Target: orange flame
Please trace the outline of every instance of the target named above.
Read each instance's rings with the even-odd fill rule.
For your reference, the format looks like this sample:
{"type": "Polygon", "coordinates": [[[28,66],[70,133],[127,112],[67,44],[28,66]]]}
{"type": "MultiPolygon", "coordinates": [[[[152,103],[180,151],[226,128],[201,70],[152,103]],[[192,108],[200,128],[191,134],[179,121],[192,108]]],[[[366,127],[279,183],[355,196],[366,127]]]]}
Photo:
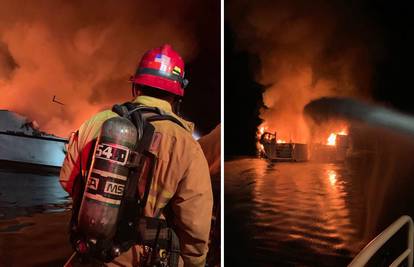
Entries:
{"type": "Polygon", "coordinates": [[[264,133],[265,129],[266,128],[262,126],[262,127],[259,128],[259,132],[258,133],[260,136],[264,133]]]}
{"type": "Polygon", "coordinates": [[[336,135],[335,133],[331,133],[328,138],[327,141],[327,145],[334,146],[336,145],[336,135]]]}
{"type": "Polygon", "coordinates": [[[331,133],[327,139],[327,145],[334,146],[336,145],[336,139],[337,135],[347,135],[348,133],[347,129],[342,129],[342,130],[336,133],[331,133]]]}
{"type": "Polygon", "coordinates": [[[265,131],[267,129],[263,126],[262,126],[260,127],[259,127],[257,132],[256,135],[257,140],[256,144],[257,152],[259,153],[264,152],[264,147],[260,142],[261,137],[265,131]]]}

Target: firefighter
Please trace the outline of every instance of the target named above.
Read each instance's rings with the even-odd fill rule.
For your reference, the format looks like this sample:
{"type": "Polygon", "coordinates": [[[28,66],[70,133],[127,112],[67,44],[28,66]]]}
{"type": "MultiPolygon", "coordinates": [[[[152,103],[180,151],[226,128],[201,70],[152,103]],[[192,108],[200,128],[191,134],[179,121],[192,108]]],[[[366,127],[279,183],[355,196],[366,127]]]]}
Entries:
{"type": "MultiPolygon", "coordinates": [[[[150,50],[143,56],[135,74],[131,79],[134,104],[158,108],[164,113],[172,116],[181,122],[182,127],[168,120],[155,121],[150,123],[155,127],[155,133],[151,145],[151,151],[157,158],[155,169],[148,195],[148,199],[143,212],[145,216],[166,219],[174,230],[178,237],[180,246],[180,261],[179,266],[205,266],[207,252],[213,201],[210,176],[208,165],[200,145],[192,138],[193,124],[176,115],[179,105],[184,94],[184,89],[188,82],[184,78],[184,62],[176,51],[170,45],[166,44],[160,47],[150,50]]],[[[79,195],[81,190],[76,185],[78,180],[87,175],[90,154],[103,122],[118,115],[110,110],[106,110],[97,114],[82,124],[78,131],[73,134],[69,141],[67,153],[60,174],[60,182],[63,187],[75,200],[79,195]]],[[[142,266],[139,262],[143,252],[143,247],[137,244],[111,262],[106,266],[142,266]]]]}

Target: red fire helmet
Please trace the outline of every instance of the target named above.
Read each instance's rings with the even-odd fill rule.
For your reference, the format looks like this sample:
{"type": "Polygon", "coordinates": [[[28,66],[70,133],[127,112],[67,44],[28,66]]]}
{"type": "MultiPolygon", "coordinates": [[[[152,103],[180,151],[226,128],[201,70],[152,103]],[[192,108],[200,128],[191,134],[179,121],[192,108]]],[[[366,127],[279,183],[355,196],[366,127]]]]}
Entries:
{"type": "Polygon", "coordinates": [[[187,85],[189,81],[184,78],[184,63],[180,55],[168,44],[164,44],[163,46],[147,51],[143,56],[137,69],[135,75],[131,78],[131,82],[134,84],[144,85],[164,90],[176,95],[183,96],[184,94],[184,89],[187,85]]]}

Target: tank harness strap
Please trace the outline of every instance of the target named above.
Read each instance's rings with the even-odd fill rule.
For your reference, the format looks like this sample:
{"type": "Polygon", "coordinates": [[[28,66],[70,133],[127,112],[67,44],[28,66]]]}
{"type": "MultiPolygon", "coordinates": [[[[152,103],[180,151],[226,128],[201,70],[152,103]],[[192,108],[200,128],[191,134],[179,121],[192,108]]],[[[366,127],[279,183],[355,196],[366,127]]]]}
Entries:
{"type": "Polygon", "coordinates": [[[149,107],[135,104],[128,102],[121,105],[114,105],[112,111],[123,117],[130,117],[130,115],[136,111],[140,111],[142,113],[151,113],[155,115],[149,116],[145,119],[149,122],[164,120],[168,120],[173,122],[185,129],[185,127],[182,122],[175,117],[156,107],[149,107]]]}
{"type": "Polygon", "coordinates": [[[153,239],[151,250],[152,250],[151,257],[151,261],[149,262],[159,262],[160,260],[160,246],[159,241],[160,237],[161,225],[161,220],[158,220],[157,224],[156,233],[154,240],[153,239]]]}
{"type": "Polygon", "coordinates": [[[130,248],[133,244],[132,240],[138,241],[138,243],[148,247],[150,251],[148,260],[152,263],[157,262],[165,262],[166,266],[178,266],[178,261],[180,250],[179,241],[174,231],[170,228],[165,220],[143,216],[143,211],[146,205],[156,165],[156,159],[155,155],[149,152],[155,128],[150,122],[165,120],[169,120],[183,128],[185,128],[181,121],[157,108],[133,104],[128,102],[121,105],[115,105],[112,110],[119,115],[130,119],[137,128],[138,136],[137,146],[129,163],[131,167],[129,183],[127,187],[129,189],[125,194],[125,198],[122,205],[125,216],[119,223],[120,228],[130,229],[126,231],[119,230],[118,237],[120,240],[125,239],[130,241],[124,243],[124,251],[130,248]],[[141,183],[145,183],[145,189],[142,196],[137,188],[142,188],[141,183]]]}
{"type": "Polygon", "coordinates": [[[121,116],[128,118],[134,124],[137,129],[137,145],[131,155],[128,159],[128,163],[130,170],[125,193],[124,198],[121,203],[121,211],[123,215],[118,222],[119,226],[115,238],[121,245],[121,250],[125,251],[135,244],[138,238],[138,234],[136,230],[136,220],[141,217],[148,198],[150,187],[152,180],[156,158],[149,150],[155,129],[154,126],[147,122],[140,111],[136,110],[131,112],[136,106],[128,103],[122,105],[115,105],[112,110],[121,116]],[[141,184],[145,188],[141,195],[137,188],[142,188],[141,184]]]}
{"type": "Polygon", "coordinates": [[[127,107],[123,105],[116,104],[112,107],[112,111],[116,113],[120,116],[122,117],[126,117],[128,115],[128,111],[127,107]]]}
{"type": "Polygon", "coordinates": [[[178,237],[175,232],[170,227],[169,229],[169,235],[170,245],[169,243],[170,249],[170,265],[173,266],[178,266],[179,261],[180,249],[180,245],[178,237]]]}
{"type": "MultiPolygon", "coordinates": [[[[87,172],[83,173],[82,160],[82,151],[80,151],[79,156],[79,173],[75,176],[74,182],[71,193],[73,201],[72,202],[72,208],[71,217],[69,225],[69,239],[72,246],[75,251],[77,251],[77,241],[81,239],[83,236],[80,232],[78,226],[78,217],[86,184],[87,178],[87,172]]],[[[92,260],[85,255],[82,255],[78,253],[77,256],[78,256],[77,261],[82,262],[88,262],[92,260]]],[[[87,165],[88,167],[91,163],[94,151],[92,148],[87,157],[87,165]]],[[[95,147],[95,141],[93,141],[92,147],[95,147]]],[[[79,131],[74,134],[78,135],[79,131]]]]}

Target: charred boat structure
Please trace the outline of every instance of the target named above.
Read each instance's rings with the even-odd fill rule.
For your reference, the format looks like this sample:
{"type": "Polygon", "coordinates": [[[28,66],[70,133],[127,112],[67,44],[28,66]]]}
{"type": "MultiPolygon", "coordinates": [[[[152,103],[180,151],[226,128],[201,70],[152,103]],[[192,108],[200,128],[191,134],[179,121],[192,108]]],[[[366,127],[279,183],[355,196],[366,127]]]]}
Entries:
{"type": "Polygon", "coordinates": [[[346,160],[349,154],[350,146],[349,135],[339,134],[335,136],[336,140],[332,143],[328,144],[312,144],[311,149],[311,160],[321,162],[342,162],[346,160]]]}
{"type": "Polygon", "coordinates": [[[295,143],[291,142],[287,143],[281,140],[277,140],[276,133],[264,132],[261,137],[260,142],[263,156],[264,156],[270,160],[279,161],[289,161],[300,162],[309,160],[308,155],[308,148],[307,144],[295,143]]]}
{"type": "Polygon", "coordinates": [[[308,145],[308,144],[289,142],[277,139],[277,133],[264,132],[261,136],[259,141],[260,145],[259,152],[261,156],[273,161],[283,161],[302,162],[310,160],[320,162],[342,162],[346,160],[348,153],[349,155],[350,145],[349,136],[345,134],[335,134],[330,137],[331,141],[327,144],[317,143],[308,145]]]}
{"type": "Polygon", "coordinates": [[[27,118],[16,113],[6,110],[0,110],[0,160],[1,166],[8,164],[25,164],[38,165],[47,167],[60,168],[62,165],[65,155],[65,146],[68,140],[40,131],[36,122],[28,120],[27,118]]]}

